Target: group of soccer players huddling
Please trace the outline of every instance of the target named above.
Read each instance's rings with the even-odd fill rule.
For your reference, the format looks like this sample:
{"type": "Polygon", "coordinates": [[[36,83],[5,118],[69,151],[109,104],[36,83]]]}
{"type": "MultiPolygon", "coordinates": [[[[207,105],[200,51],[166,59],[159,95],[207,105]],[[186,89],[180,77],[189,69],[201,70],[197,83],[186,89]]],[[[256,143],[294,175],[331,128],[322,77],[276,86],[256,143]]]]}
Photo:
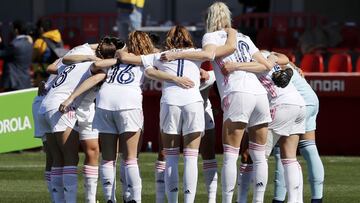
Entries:
{"type": "Polygon", "coordinates": [[[286,194],[288,203],[303,203],[303,182],[302,169],[296,158],[297,146],[307,162],[313,203],[322,202],[324,171],[315,143],[316,118],[319,104],[317,96],[303,77],[300,70],[283,54],[259,50],[248,36],[242,34],[231,28],[231,14],[225,3],[217,2],[209,6],[206,18],[206,33],[203,37],[201,50],[196,48],[188,31],[182,26],[174,26],[167,32],[163,50],[156,49],[152,39],[146,32],[134,31],[130,33],[126,42],[114,37],[105,37],[97,44],[84,44],[76,47],[48,67],[47,71],[52,74],[39,88],[39,95],[34,100],[33,111],[36,128],[35,136],[42,138],[47,156],[45,174],[52,202],[76,203],[78,182],[77,173],[79,140],[85,153],[83,172],[85,191],[85,202],[96,203],[96,191],[99,174],[106,202],[116,203],[116,160],[120,159],[120,181],[122,185],[122,202],[141,202],[142,185],[138,163],[138,158],[144,121],[142,107],[142,86],[145,77],[156,80],[162,81],[162,95],[160,103],[160,131],[161,149],[155,165],[156,202],[178,203],[179,183],[178,165],[181,141],[183,140],[184,169],[183,178],[183,188],[184,202],[195,202],[198,178],[198,155],[200,150],[203,161],[203,171],[209,203],[216,202],[217,184],[218,176],[215,155],[215,125],[209,95],[209,91],[215,81],[220,95],[223,114],[222,138],[223,152],[223,162],[221,174],[222,203],[231,203],[236,183],[237,185],[237,203],[245,203],[250,185],[253,190],[252,203],[264,202],[264,195],[268,179],[268,165],[267,160],[272,150],[276,161],[274,202],[284,202],[286,194]],[[240,152],[242,164],[236,166],[240,152]],[[100,152],[101,148],[101,163],[98,162],[100,152]]]}

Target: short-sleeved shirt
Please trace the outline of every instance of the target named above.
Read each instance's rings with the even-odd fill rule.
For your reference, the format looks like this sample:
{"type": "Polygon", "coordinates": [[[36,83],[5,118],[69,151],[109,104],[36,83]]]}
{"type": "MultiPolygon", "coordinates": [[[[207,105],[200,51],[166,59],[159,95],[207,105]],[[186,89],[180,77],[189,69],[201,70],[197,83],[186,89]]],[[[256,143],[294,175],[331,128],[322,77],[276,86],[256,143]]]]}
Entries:
{"type": "MultiPolygon", "coordinates": [[[[175,75],[180,77],[184,76],[192,80],[196,85],[192,88],[186,89],[181,87],[174,83],[170,82],[163,82],[161,103],[165,103],[171,105],[183,106],[189,104],[196,102],[203,101],[199,90],[200,82],[200,69],[201,63],[200,61],[196,61],[181,59],[176,60],[168,62],[161,62],[160,59],[161,53],[156,53],[158,54],[153,54],[142,56],[142,62],[145,67],[152,66],[156,67],[160,70],[172,75],[175,75]]],[[[191,49],[181,50],[176,51],[196,51],[192,47],[191,49]]]]}
{"type": "MultiPolygon", "coordinates": [[[[251,40],[248,36],[238,33],[237,38],[237,46],[236,51],[232,54],[224,58],[217,59],[212,63],[215,74],[218,87],[221,99],[224,99],[229,93],[234,92],[241,92],[253,94],[266,94],[266,91],[260,83],[255,74],[250,72],[237,70],[225,76],[222,74],[221,69],[225,62],[229,61],[236,62],[251,62],[253,54],[259,51],[258,49],[251,40]]],[[[202,43],[203,47],[211,44],[215,45],[220,46],[225,44],[227,38],[227,34],[224,30],[216,31],[215,32],[207,33],[203,36],[202,43]]]]}

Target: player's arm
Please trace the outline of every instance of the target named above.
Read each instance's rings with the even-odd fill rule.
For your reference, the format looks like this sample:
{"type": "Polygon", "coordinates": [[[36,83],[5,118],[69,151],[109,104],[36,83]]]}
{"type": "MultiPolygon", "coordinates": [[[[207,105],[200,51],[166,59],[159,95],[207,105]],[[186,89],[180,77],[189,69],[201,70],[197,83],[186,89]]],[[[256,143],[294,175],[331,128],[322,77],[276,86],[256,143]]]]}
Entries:
{"type": "Polygon", "coordinates": [[[277,63],[276,60],[278,59],[275,59],[275,61],[269,60],[264,57],[260,51],[258,51],[252,55],[252,58],[256,60],[257,62],[262,64],[266,67],[268,71],[272,69],[276,64],[277,63]]]}
{"type": "Polygon", "coordinates": [[[162,81],[172,82],[183,88],[191,88],[195,85],[193,81],[186,77],[178,77],[167,73],[163,71],[158,70],[151,66],[150,66],[146,68],[145,73],[146,76],[151,79],[162,81]]]}
{"type": "Polygon", "coordinates": [[[255,73],[259,73],[264,72],[268,70],[266,66],[263,64],[256,62],[227,62],[221,70],[224,75],[227,75],[235,71],[239,70],[251,72],[255,73]]]}
{"type": "Polygon", "coordinates": [[[63,64],[70,65],[75,63],[79,63],[89,61],[93,61],[102,60],[94,55],[68,55],[63,57],[62,62],[63,64]]]}
{"type": "Polygon", "coordinates": [[[271,55],[269,56],[273,56],[272,55],[277,57],[277,64],[281,65],[285,65],[289,63],[290,62],[288,57],[284,54],[279,53],[275,52],[271,52],[271,55]]]}
{"type": "Polygon", "coordinates": [[[229,34],[225,43],[225,44],[221,46],[217,46],[213,44],[205,45],[202,49],[202,51],[190,51],[170,52],[166,52],[162,54],[160,60],[165,61],[170,61],[178,59],[185,59],[199,61],[211,61],[215,59],[215,58],[224,57],[233,53],[236,49],[236,38],[237,32],[235,29],[229,28],[225,31],[229,34]]]}
{"type": "Polygon", "coordinates": [[[100,72],[92,76],[87,79],[77,88],[74,91],[65,101],[60,104],[59,109],[60,112],[64,113],[68,111],[69,107],[74,100],[79,96],[93,87],[106,78],[106,73],[102,72],[100,72]]]}
{"type": "Polygon", "coordinates": [[[128,53],[126,49],[122,50],[117,50],[115,56],[116,58],[120,59],[123,63],[127,64],[142,65],[142,63],[141,56],[133,55],[135,54],[128,53]]]}
{"type": "Polygon", "coordinates": [[[109,68],[110,67],[120,62],[119,61],[119,60],[115,58],[110,58],[112,59],[104,59],[94,62],[90,68],[93,73],[101,72],[102,71],[109,68]]]}
{"type": "Polygon", "coordinates": [[[54,74],[57,75],[58,73],[58,64],[59,64],[61,60],[60,58],[56,60],[51,64],[49,65],[48,66],[46,70],[46,72],[50,74],[54,74]]]}

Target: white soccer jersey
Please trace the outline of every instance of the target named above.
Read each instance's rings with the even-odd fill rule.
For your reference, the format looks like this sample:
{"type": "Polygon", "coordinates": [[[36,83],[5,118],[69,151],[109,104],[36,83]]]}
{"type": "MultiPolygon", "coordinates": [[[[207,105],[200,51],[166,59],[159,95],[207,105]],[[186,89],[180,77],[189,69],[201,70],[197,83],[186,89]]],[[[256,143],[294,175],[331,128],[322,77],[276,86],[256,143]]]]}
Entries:
{"type": "MultiPolygon", "coordinates": [[[[178,86],[177,84],[168,82],[163,82],[161,103],[165,103],[171,105],[183,106],[189,104],[196,102],[203,101],[199,91],[200,81],[200,68],[201,62],[181,59],[163,63],[159,60],[162,53],[156,53],[158,54],[153,54],[142,56],[142,62],[145,67],[152,66],[156,67],[160,70],[172,75],[180,76],[184,76],[192,80],[196,85],[192,88],[186,89],[178,86]]],[[[181,50],[182,51],[196,51],[192,47],[191,49],[181,50]]]]}
{"type": "Polygon", "coordinates": [[[59,74],[54,81],[48,93],[44,99],[39,109],[39,113],[44,113],[54,109],[58,109],[59,105],[68,98],[71,94],[76,88],[78,86],[86,79],[91,76],[90,66],[91,66],[93,62],[84,62],[67,66],[63,65],[58,69],[59,74]]]}
{"type": "Polygon", "coordinates": [[[85,43],[85,44],[77,46],[72,49],[67,53],[66,54],[65,56],[74,55],[95,55],[95,51],[92,49],[88,43],[85,43]]]}
{"type": "MultiPolygon", "coordinates": [[[[221,98],[222,100],[230,93],[235,91],[253,94],[266,94],[266,92],[254,73],[243,71],[235,71],[226,76],[222,75],[221,69],[225,62],[229,61],[240,62],[251,62],[253,54],[259,51],[258,49],[251,40],[248,36],[238,33],[237,38],[237,50],[231,55],[224,58],[220,58],[215,60],[212,64],[214,68],[217,84],[221,98]]],[[[222,30],[210,33],[206,33],[203,37],[202,42],[203,47],[210,44],[217,45],[217,46],[225,44],[227,37],[227,33],[222,30]]]]}
{"type": "MultiPolygon", "coordinates": [[[[280,67],[275,67],[271,70],[266,72],[256,74],[259,79],[259,80],[266,90],[267,90],[268,94],[268,98],[270,103],[270,107],[273,107],[282,104],[290,104],[302,106],[306,105],[302,97],[296,89],[294,85],[290,83],[284,88],[277,87],[274,83],[272,79],[272,76],[273,72],[277,71],[280,67]]],[[[262,52],[263,55],[266,59],[270,54],[269,52],[262,52]]]]}
{"type": "Polygon", "coordinates": [[[118,64],[113,66],[107,70],[107,76],[106,80],[101,87],[97,96],[96,101],[97,102],[96,106],[102,109],[113,111],[128,109],[142,109],[142,94],[141,85],[143,84],[144,76],[144,67],[140,66],[136,66],[131,64],[118,64]]]}

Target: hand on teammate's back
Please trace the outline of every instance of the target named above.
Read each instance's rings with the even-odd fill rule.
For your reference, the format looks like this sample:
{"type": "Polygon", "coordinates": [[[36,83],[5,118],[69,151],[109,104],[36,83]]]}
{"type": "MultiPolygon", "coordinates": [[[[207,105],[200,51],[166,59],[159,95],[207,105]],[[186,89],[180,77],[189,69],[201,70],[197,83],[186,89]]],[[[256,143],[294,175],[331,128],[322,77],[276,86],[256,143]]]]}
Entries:
{"type": "Polygon", "coordinates": [[[190,79],[186,77],[178,77],[175,79],[175,83],[179,86],[186,89],[193,88],[195,86],[194,82],[190,79]]]}
{"type": "Polygon", "coordinates": [[[73,100],[70,96],[68,99],[61,103],[58,110],[62,113],[65,113],[70,110],[69,107],[70,109],[70,105],[73,101],[73,100]]]}
{"type": "Polygon", "coordinates": [[[222,68],[221,67],[222,74],[226,76],[231,73],[235,71],[236,69],[236,67],[237,63],[235,62],[226,62],[222,68]]]}

